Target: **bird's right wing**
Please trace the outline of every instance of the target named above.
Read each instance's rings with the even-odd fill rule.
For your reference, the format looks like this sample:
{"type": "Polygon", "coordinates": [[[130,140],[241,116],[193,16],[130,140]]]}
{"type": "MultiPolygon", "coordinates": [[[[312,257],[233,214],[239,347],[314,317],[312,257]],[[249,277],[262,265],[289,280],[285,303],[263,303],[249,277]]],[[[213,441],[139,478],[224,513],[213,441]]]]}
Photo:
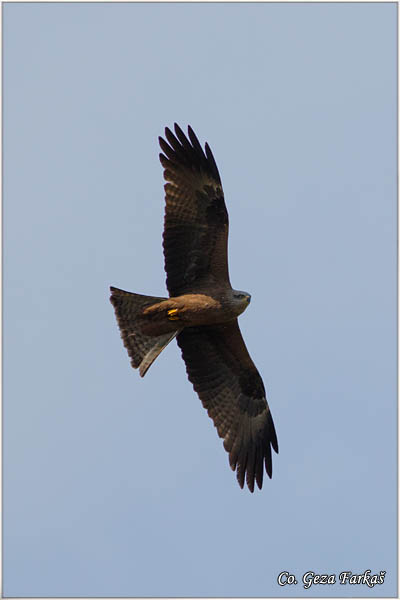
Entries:
{"type": "Polygon", "coordinates": [[[162,152],[160,158],[164,171],[166,199],[163,244],[167,277],[167,287],[171,297],[207,287],[226,285],[230,287],[228,269],[227,249],[228,231],[228,217],[219,173],[212,153],[207,143],[204,151],[190,126],[188,128],[188,138],[176,123],[175,124],[175,135],[167,127],[165,131],[166,141],[160,137],[159,141],[162,152]]]}
{"type": "Polygon", "coordinates": [[[237,319],[228,323],[215,326],[186,328],[176,337],[187,369],[188,377],[217,429],[219,436],[224,439],[224,446],[228,453],[231,468],[237,471],[238,484],[243,488],[245,477],[249,490],[253,493],[255,480],[261,490],[264,466],[268,476],[272,477],[272,466],[271,447],[278,453],[278,444],[274,425],[265,394],[263,382],[248,352],[242,337],[237,319]]]}

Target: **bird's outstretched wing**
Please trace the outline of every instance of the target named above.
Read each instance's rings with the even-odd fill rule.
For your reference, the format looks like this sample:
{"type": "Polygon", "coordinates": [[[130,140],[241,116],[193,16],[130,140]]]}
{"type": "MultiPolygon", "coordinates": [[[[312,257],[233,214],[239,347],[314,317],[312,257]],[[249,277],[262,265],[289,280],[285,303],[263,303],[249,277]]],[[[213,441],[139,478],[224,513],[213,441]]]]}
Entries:
{"type": "Polygon", "coordinates": [[[253,492],[255,480],[261,490],[262,485],[264,464],[267,475],[272,476],[272,466],[271,447],[278,453],[278,444],[275,429],[269,407],[266,400],[263,382],[248,352],[242,337],[237,319],[226,324],[189,328],[184,329],[177,337],[187,369],[188,376],[214,423],[228,453],[231,468],[237,471],[238,484],[243,487],[245,478],[251,492],[253,492]]]}
{"type": "Polygon", "coordinates": [[[176,123],[175,124],[175,135],[166,127],[165,132],[166,141],[160,137],[159,141],[162,152],[160,159],[164,170],[166,201],[163,242],[168,291],[171,297],[213,286],[230,286],[229,280],[227,254],[228,218],[220,177],[213,155],[207,143],[204,151],[190,126],[188,128],[188,138],[176,123]]]}

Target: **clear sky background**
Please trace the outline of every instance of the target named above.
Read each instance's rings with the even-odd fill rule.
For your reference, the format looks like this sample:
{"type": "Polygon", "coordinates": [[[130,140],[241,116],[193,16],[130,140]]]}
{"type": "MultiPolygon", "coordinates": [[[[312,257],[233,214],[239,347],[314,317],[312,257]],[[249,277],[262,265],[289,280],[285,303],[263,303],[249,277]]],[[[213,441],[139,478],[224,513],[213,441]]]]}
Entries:
{"type": "Polygon", "coordinates": [[[277,4],[7,4],[3,5],[4,84],[4,594],[10,596],[396,596],[397,419],[396,396],[396,3],[277,4]],[[193,127],[202,143],[209,141],[221,173],[230,220],[230,270],[233,287],[251,292],[253,302],[239,321],[247,346],[264,380],[279,439],[280,455],[274,455],[274,475],[253,495],[239,488],[216,430],[189,382],[175,341],[165,350],[143,380],[130,366],[108,298],[109,284],[139,293],[166,295],[162,248],[164,197],[157,136],[174,123],[193,127]],[[315,586],[305,591],[301,580],[303,573],[365,572],[387,571],[383,586],[315,586]],[[299,583],[279,588],[276,577],[283,570],[295,575],[299,583]]]}

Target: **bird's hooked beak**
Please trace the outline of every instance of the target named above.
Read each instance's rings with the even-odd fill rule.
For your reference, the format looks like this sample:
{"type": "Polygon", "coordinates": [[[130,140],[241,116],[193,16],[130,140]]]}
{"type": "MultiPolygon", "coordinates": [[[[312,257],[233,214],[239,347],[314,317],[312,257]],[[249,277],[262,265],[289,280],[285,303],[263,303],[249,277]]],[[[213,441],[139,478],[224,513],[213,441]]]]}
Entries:
{"type": "Polygon", "coordinates": [[[241,299],[241,312],[243,312],[246,310],[250,303],[251,299],[251,295],[246,293],[241,299]]]}

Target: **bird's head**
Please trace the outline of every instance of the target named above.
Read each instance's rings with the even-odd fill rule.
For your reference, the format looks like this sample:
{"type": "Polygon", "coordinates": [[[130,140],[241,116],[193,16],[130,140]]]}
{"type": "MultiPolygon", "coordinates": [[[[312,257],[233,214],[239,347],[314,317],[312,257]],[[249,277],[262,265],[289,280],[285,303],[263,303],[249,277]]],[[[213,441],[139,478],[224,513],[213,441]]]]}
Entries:
{"type": "Polygon", "coordinates": [[[239,314],[241,314],[246,309],[249,304],[251,300],[251,295],[246,292],[242,291],[234,290],[233,293],[234,300],[236,305],[239,310],[239,314]]]}

